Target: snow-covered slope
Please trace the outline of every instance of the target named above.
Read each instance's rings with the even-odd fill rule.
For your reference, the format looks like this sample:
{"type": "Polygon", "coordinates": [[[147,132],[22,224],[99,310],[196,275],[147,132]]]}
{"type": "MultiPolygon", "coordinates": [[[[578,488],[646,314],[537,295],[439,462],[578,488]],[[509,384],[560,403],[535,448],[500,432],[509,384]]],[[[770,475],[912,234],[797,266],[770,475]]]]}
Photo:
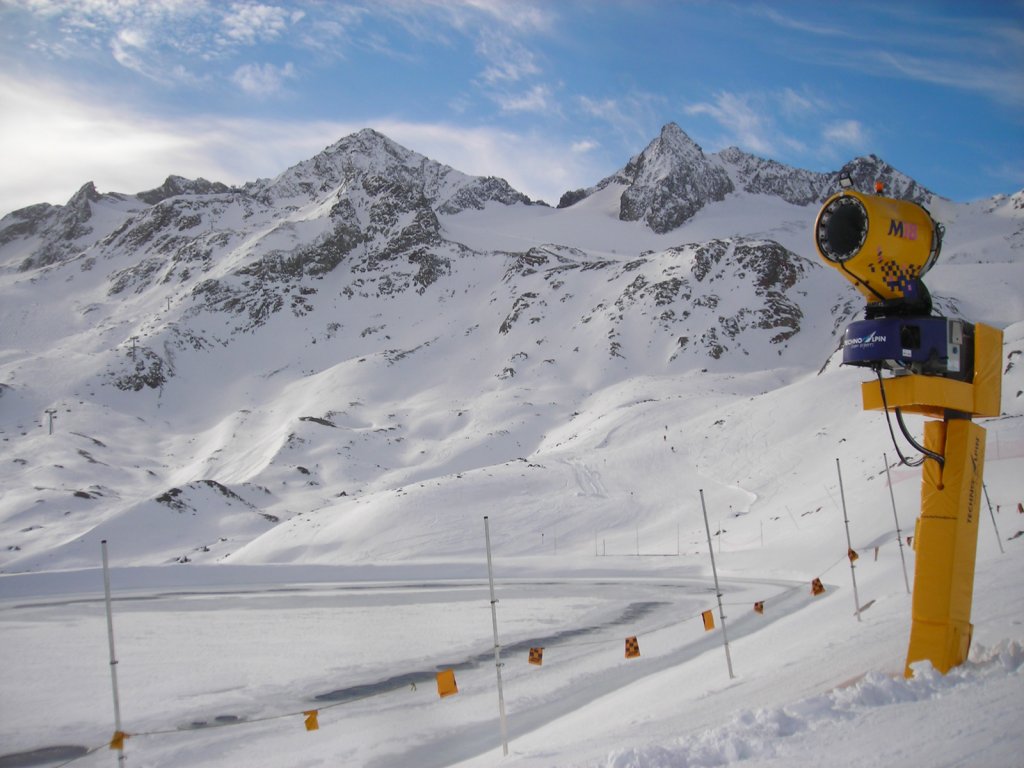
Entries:
{"type": "MultiPolygon", "coordinates": [[[[1003,416],[989,420],[988,491],[1005,516],[1021,497],[1014,470],[1024,455],[1024,220],[1020,194],[961,206],[937,197],[875,157],[855,159],[834,174],[814,174],[732,150],[708,156],[673,124],[611,177],[563,199],[563,208],[534,204],[500,179],[471,177],[422,157],[367,129],[277,176],[235,188],[172,176],[158,189],[134,194],[100,193],[89,183],[64,206],[32,206],[0,219],[0,569],[0,587],[33,583],[32,574],[95,567],[100,539],[114,543],[114,563],[137,574],[152,566],[194,570],[196,579],[274,564],[379,568],[424,567],[431,578],[464,575],[465,564],[480,560],[480,515],[494,519],[495,552],[509,567],[540,579],[554,565],[571,575],[603,567],[614,557],[649,555],[679,555],[679,573],[707,578],[699,490],[710,500],[712,529],[733,579],[803,581],[843,561],[834,470],[840,458],[859,547],[893,541],[894,529],[882,454],[894,458],[883,416],[861,411],[858,371],[840,368],[835,352],[843,328],[863,306],[854,290],[816,258],[810,237],[814,216],[843,171],[862,184],[882,176],[890,192],[923,201],[947,230],[942,258],[926,279],[941,311],[1005,330],[1003,416]]],[[[639,748],[608,758],[612,765],[701,765],[682,747],[663,753],[639,748]]],[[[902,510],[915,507],[917,471],[893,467],[894,492],[902,510]]],[[[790,697],[840,682],[825,675],[790,697]]],[[[859,653],[860,672],[878,659],[859,653]]]]}
{"type": "MultiPolygon", "coordinates": [[[[809,231],[818,202],[836,181],[729,151],[711,158],[671,123],[643,153],[569,209],[535,206],[500,180],[473,178],[428,160],[367,129],[275,177],[238,188],[172,177],[159,189],[133,195],[101,194],[88,184],[64,207],[26,208],[0,221],[4,464],[2,568],[9,571],[85,564],[109,528],[156,518],[176,531],[133,543],[132,562],[250,559],[316,560],[318,547],[273,549],[280,536],[293,540],[312,515],[329,516],[343,546],[332,559],[408,557],[410,552],[377,537],[361,542],[343,522],[369,506],[382,529],[428,501],[409,497],[467,481],[464,473],[507,473],[519,496],[550,509],[574,502],[563,473],[593,453],[591,427],[628,412],[622,425],[634,440],[667,443],[666,425],[688,425],[673,441],[684,468],[733,489],[741,472],[681,459],[711,441],[724,456],[735,456],[776,389],[813,401],[843,325],[860,310],[855,294],[811,253],[809,231]],[[753,403],[729,430],[705,419],[702,391],[716,407],[753,403]],[[645,413],[663,428],[627,425],[645,413]],[[204,509],[195,530],[182,508],[204,509]],[[548,466],[543,459],[552,450],[567,457],[548,466]]],[[[929,279],[941,308],[1005,327],[1021,320],[1020,210],[1012,198],[963,207],[937,199],[937,214],[949,222],[944,260],[929,279]]],[[[674,512],[662,506],[667,494],[625,474],[621,483],[655,525],[674,512]]],[[[820,434],[822,421],[793,413],[775,431],[766,427],[763,445],[820,434]]],[[[736,507],[756,512],[760,494],[747,478],[738,490],[736,507]]],[[[848,395],[847,422],[835,425],[836,434],[865,427],[848,395]]],[[[851,163],[848,170],[880,169],[875,158],[851,163]]],[[[1008,381],[1008,414],[1021,407],[1008,381]]],[[[476,545],[449,541],[452,555],[476,545]]],[[[911,193],[917,186],[898,176],[898,186],[911,193]]]]}

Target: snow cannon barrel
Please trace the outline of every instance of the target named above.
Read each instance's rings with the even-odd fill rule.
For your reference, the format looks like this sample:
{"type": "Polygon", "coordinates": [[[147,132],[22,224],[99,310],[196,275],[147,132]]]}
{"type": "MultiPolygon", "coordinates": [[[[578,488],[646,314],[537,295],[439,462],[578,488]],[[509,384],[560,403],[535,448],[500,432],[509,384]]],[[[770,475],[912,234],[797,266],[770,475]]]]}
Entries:
{"type": "Polygon", "coordinates": [[[932,302],[920,278],[934,265],[939,255],[944,228],[933,219],[928,211],[914,202],[867,194],[845,189],[826,200],[815,221],[815,246],[824,262],[840,271],[867,299],[869,316],[876,314],[929,314],[932,302]]]}

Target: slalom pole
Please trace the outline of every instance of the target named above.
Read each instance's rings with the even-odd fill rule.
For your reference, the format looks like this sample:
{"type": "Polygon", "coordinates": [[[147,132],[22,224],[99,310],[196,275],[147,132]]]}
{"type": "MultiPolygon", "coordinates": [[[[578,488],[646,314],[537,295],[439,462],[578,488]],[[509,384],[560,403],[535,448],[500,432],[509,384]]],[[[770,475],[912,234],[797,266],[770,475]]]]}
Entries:
{"type": "Polygon", "coordinates": [[[121,718],[117,674],[117,663],[114,640],[108,555],[107,542],[104,538],[101,543],[103,575],[108,635],[109,652],[115,722],[115,732],[112,744],[117,744],[119,765],[126,760],[123,747],[124,737],[121,718]]]}
{"type": "Polygon", "coordinates": [[[509,755],[508,744],[508,733],[502,683],[500,653],[496,612],[497,599],[495,595],[488,516],[484,516],[485,535],[492,621],[494,644],[494,654],[496,671],[500,722],[503,752],[504,757],[509,755]]]}
{"type": "Polygon", "coordinates": [[[892,505],[896,527],[897,539],[899,547],[906,589],[907,593],[911,593],[903,548],[903,538],[900,529],[896,507],[890,473],[887,459],[887,455],[883,452],[883,458],[892,505]]]}
{"type": "Polygon", "coordinates": [[[709,548],[720,617],[722,626],[723,643],[727,664],[730,680],[735,678],[733,671],[729,646],[727,636],[725,618],[722,600],[722,594],[720,590],[715,561],[713,544],[712,543],[703,489],[699,490],[703,515],[705,524],[709,548]]]}
{"type": "Polygon", "coordinates": [[[861,622],[861,615],[859,599],[855,574],[854,558],[851,556],[853,552],[849,529],[849,523],[844,493],[839,459],[836,457],[836,464],[839,483],[846,536],[848,544],[848,559],[850,560],[851,576],[853,587],[857,620],[861,622]]]}
{"type": "Polygon", "coordinates": [[[1001,538],[998,529],[991,502],[987,491],[987,487],[983,481],[983,490],[995,531],[1001,554],[1005,554],[1005,551],[1001,542],[1001,538]]]}

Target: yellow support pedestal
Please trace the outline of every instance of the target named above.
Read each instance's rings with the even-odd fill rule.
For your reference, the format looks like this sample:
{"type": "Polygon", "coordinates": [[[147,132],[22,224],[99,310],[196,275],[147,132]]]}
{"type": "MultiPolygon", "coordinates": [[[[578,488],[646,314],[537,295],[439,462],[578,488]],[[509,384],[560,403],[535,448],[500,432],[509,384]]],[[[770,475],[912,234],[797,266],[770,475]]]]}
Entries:
{"type": "Polygon", "coordinates": [[[941,463],[929,457],[922,466],[921,514],[916,524],[914,547],[917,554],[912,604],[912,620],[905,675],[911,676],[911,663],[927,659],[943,674],[967,659],[972,635],[971,614],[979,513],[985,453],[985,430],[969,419],[1000,415],[1002,331],[980,324],[975,325],[973,380],[966,382],[933,376],[905,375],[861,384],[864,410],[892,408],[945,420],[924,423],[924,448],[944,458],[941,463]]]}
{"type": "Polygon", "coordinates": [[[972,633],[971,614],[978,525],[985,447],[985,429],[966,419],[955,419],[944,422],[933,421],[925,425],[925,448],[946,457],[942,468],[933,460],[926,461],[923,469],[921,515],[917,522],[914,543],[916,558],[912,612],[912,624],[905,673],[909,678],[912,662],[927,659],[943,674],[967,659],[972,633]]]}

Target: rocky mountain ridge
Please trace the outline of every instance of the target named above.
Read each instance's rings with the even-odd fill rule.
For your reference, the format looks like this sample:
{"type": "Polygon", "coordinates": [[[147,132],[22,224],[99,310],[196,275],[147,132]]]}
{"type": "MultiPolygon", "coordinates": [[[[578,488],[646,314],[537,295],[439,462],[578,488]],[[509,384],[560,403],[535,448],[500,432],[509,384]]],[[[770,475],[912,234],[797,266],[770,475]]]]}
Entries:
{"type": "Polygon", "coordinates": [[[709,155],[674,123],[668,123],[643,152],[633,157],[624,168],[600,181],[594,187],[566,193],[560,200],[559,207],[567,207],[612,184],[622,186],[619,217],[625,221],[644,221],[654,232],[665,233],[677,228],[706,206],[724,200],[727,195],[738,191],[773,196],[799,206],[822,202],[839,188],[839,178],[849,176],[857,189],[873,189],[876,181],[883,182],[888,195],[929,205],[933,194],[874,155],[854,159],[835,172],[820,173],[791,168],[775,161],[757,157],[734,147],[709,155]]]}

